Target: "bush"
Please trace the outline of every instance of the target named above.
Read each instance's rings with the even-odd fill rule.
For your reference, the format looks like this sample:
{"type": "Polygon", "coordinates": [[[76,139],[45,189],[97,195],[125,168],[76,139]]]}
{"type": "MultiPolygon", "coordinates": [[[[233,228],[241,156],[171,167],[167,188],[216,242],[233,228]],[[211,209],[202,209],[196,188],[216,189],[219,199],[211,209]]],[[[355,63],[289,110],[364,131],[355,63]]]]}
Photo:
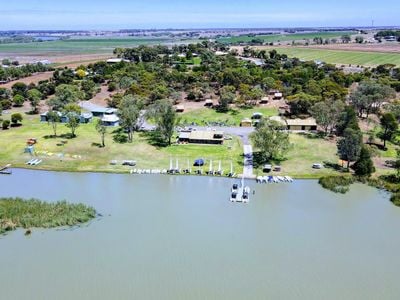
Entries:
{"type": "Polygon", "coordinates": [[[13,97],[13,101],[15,106],[19,107],[23,106],[23,105],[25,101],[25,99],[22,95],[18,94],[13,97]]]}
{"type": "Polygon", "coordinates": [[[397,206],[400,207],[400,193],[396,193],[392,195],[391,200],[392,203],[397,206]]]}
{"type": "Polygon", "coordinates": [[[4,130],[8,129],[10,125],[10,121],[8,120],[4,120],[2,123],[2,129],[4,130]]]}
{"type": "Polygon", "coordinates": [[[324,188],[332,191],[336,193],[340,193],[344,194],[349,191],[349,186],[356,181],[355,180],[354,178],[349,176],[327,176],[325,177],[320,178],[319,183],[324,188]]]}
{"type": "Polygon", "coordinates": [[[19,123],[20,122],[22,122],[23,118],[21,114],[19,113],[15,113],[11,115],[11,122],[15,125],[19,123]]]}

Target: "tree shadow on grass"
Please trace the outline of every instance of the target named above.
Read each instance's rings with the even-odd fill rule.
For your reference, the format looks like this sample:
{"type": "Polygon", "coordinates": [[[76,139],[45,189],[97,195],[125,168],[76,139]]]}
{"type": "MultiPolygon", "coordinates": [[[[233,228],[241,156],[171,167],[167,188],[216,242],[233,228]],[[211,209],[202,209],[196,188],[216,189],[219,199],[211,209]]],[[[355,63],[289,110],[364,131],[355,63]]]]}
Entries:
{"type": "Polygon", "coordinates": [[[92,147],[103,148],[102,144],[93,142],[91,145],[92,147]]]}
{"type": "Polygon", "coordinates": [[[73,139],[77,137],[76,135],[72,135],[71,133],[67,133],[65,134],[59,135],[60,138],[69,139],[73,139]]]}
{"type": "Polygon", "coordinates": [[[343,167],[341,165],[337,163],[333,163],[328,161],[324,161],[323,164],[325,168],[330,169],[337,171],[342,171],[343,169],[343,167]]]}
{"type": "Polygon", "coordinates": [[[140,133],[140,136],[145,138],[149,144],[155,147],[159,148],[163,148],[168,146],[168,142],[167,144],[162,138],[158,131],[145,131],[140,133]]]}
{"type": "MultiPolygon", "coordinates": [[[[269,159],[264,156],[261,152],[254,152],[253,155],[253,166],[254,168],[258,168],[262,167],[266,164],[279,165],[283,162],[287,160],[286,158],[276,159],[269,159]]],[[[242,164],[243,166],[243,163],[242,164]]]]}
{"type": "Polygon", "coordinates": [[[296,133],[300,136],[304,137],[308,139],[314,140],[319,139],[326,139],[329,137],[323,132],[312,133],[310,132],[299,132],[301,133],[296,133]]]}

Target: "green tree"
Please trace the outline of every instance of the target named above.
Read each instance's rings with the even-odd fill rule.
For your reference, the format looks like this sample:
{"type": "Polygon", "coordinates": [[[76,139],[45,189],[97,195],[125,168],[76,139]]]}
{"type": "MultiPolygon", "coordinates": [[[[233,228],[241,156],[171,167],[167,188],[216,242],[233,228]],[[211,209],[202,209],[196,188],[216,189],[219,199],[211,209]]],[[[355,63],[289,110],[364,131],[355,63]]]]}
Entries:
{"type": "Polygon", "coordinates": [[[217,111],[220,112],[228,112],[229,110],[229,104],[233,103],[235,100],[236,96],[235,92],[235,88],[232,86],[223,86],[225,87],[221,88],[220,93],[219,106],[218,104],[217,111]]]}
{"type": "Polygon", "coordinates": [[[351,36],[347,34],[345,34],[341,36],[341,39],[343,43],[350,43],[351,41],[351,36]]]}
{"type": "Polygon", "coordinates": [[[11,115],[11,122],[15,125],[16,125],[20,122],[22,122],[23,118],[21,114],[19,113],[15,113],[11,115]]]}
{"type": "Polygon", "coordinates": [[[107,127],[103,125],[102,121],[99,119],[98,118],[96,125],[96,130],[99,134],[101,138],[102,147],[105,147],[105,138],[107,131],[107,127]]]}
{"type": "Polygon", "coordinates": [[[388,86],[373,82],[366,81],[361,83],[356,90],[351,92],[350,96],[350,100],[353,105],[358,111],[360,118],[364,112],[366,114],[367,119],[369,115],[374,109],[376,110],[380,108],[383,102],[387,101],[395,96],[395,91],[388,86]]]}
{"type": "Polygon", "coordinates": [[[24,83],[22,82],[18,82],[14,84],[11,89],[12,89],[12,93],[14,96],[18,94],[24,97],[24,99],[27,95],[26,94],[28,90],[28,86],[24,83]]]}
{"type": "Polygon", "coordinates": [[[279,122],[263,119],[259,124],[254,132],[249,136],[255,148],[259,150],[261,154],[266,161],[272,159],[282,159],[285,154],[290,148],[289,135],[286,131],[286,127],[279,122]]]}
{"type": "Polygon", "coordinates": [[[142,120],[141,115],[141,110],[143,107],[143,103],[140,99],[136,98],[135,99],[132,95],[129,95],[122,97],[119,107],[119,111],[118,113],[120,120],[120,124],[123,129],[128,133],[128,141],[131,142],[133,141],[133,136],[134,132],[140,128],[140,121],[142,120]]]}
{"type": "Polygon", "coordinates": [[[75,112],[69,112],[65,115],[68,119],[67,123],[65,124],[67,128],[69,128],[71,132],[71,136],[74,137],[76,137],[76,130],[80,125],[80,120],[79,115],[75,112]]]}
{"type": "Polygon", "coordinates": [[[171,145],[171,142],[174,131],[175,126],[178,124],[179,120],[176,112],[171,102],[164,100],[159,100],[152,106],[150,114],[156,122],[157,126],[157,131],[160,135],[162,141],[168,145],[171,145]]]}
{"type": "Polygon", "coordinates": [[[348,128],[358,131],[360,130],[356,113],[352,107],[348,105],[345,109],[340,115],[338,123],[336,127],[336,133],[337,135],[342,136],[345,130],[348,128]]]}
{"type": "Polygon", "coordinates": [[[354,171],[355,169],[355,174],[359,176],[367,176],[367,177],[371,176],[371,174],[375,172],[375,168],[373,163],[369,149],[365,146],[363,146],[361,150],[359,158],[353,166],[354,171]]]}
{"type": "Polygon", "coordinates": [[[331,103],[324,101],[316,103],[311,109],[311,114],[316,120],[317,124],[321,126],[324,130],[326,134],[334,129],[339,119],[340,115],[343,111],[345,106],[343,102],[339,100],[331,103]]]}
{"type": "Polygon", "coordinates": [[[395,117],[391,112],[383,114],[380,120],[380,123],[382,127],[382,131],[378,133],[378,137],[384,142],[383,146],[385,150],[386,148],[386,142],[391,140],[395,134],[398,128],[398,123],[395,117]]]}
{"type": "Polygon", "coordinates": [[[35,89],[30,89],[27,94],[32,110],[32,112],[37,113],[39,104],[40,104],[40,100],[41,100],[43,95],[42,94],[39,90],[35,89]]]}
{"type": "Polygon", "coordinates": [[[47,118],[48,124],[52,126],[53,131],[54,135],[54,137],[57,137],[57,126],[60,121],[60,116],[58,112],[56,111],[49,111],[47,114],[47,118]]]}
{"type": "Polygon", "coordinates": [[[347,127],[344,132],[343,137],[338,140],[337,145],[338,153],[341,159],[347,161],[347,170],[350,166],[350,163],[356,161],[359,157],[361,151],[362,145],[362,135],[361,131],[352,129],[347,127]]]}
{"type": "Polygon", "coordinates": [[[25,98],[21,95],[20,94],[16,94],[13,98],[13,102],[15,106],[19,107],[23,106],[24,102],[25,102],[25,98]]]}
{"type": "Polygon", "coordinates": [[[362,44],[364,41],[364,37],[360,36],[357,36],[355,39],[356,43],[362,44]]]}
{"type": "Polygon", "coordinates": [[[77,103],[78,101],[83,99],[84,97],[83,93],[80,91],[79,87],[75,85],[62,84],[58,86],[57,85],[55,92],[55,97],[49,100],[48,101],[48,105],[52,107],[55,110],[62,110],[65,106],[66,105],[70,103],[77,103]]]}

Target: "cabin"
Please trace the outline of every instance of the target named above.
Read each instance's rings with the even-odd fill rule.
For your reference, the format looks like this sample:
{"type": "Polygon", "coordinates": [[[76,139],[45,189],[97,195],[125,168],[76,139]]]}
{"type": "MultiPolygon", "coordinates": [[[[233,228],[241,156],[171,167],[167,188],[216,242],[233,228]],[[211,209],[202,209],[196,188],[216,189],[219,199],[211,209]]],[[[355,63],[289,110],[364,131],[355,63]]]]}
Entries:
{"type": "Polygon", "coordinates": [[[105,114],[101,119],[102,125],[112,127],[120,126],[119,125],[120,120],[118,116],[114,114],[105,114]]]}
{"type": "Polygon", "coordinates": [[[253,125],[253,123],[251,119],[246,118],[242,120],[241,119],[240,126],[241,127],[252,127],[253,125]]]}
{"type": "Polygon", "coordinates": [[[79,106],[83,109],[89,112],[91,112],[94,117],[98,117],[102,118],[105,115],[116,114],[118,110],[114,108],[110,108],[99,106],[87,101],[82,101],[84,102],[80,102],[79,106]]]}
{"type": "Polygon", "coordinates": [[[93,118],[93,114],[89,112],[87,113],[82,113],[80,116],[80,123],[85,124],[89,123],[91,122],[93,118]]]}
{"type": "Polygon", "coordinates": [[[206,99],[205,102],[204,106],[208,107],[212,107],[214,104],[212,99],[206,99]]]}
{"type": "MultiPolygon", "coordinates": [[[[49,111],[47,111],[43,113],[40,116],[40,121],[43,122],[48,122],[49,120],[47,114],[48,116],[49,111]]],[[[60,112],[56,112],[58,115],[61,120],[61,117],[64,115],[60,112]]]]}
{"type": "Polygon", "coordinates": [[[273,99],[274,100],[281,100],[283,98],[283,94],[280,92],[276,92],[275,94],[274,92],[273,99]]]}
{"type": "Polygon", "coordinates": [[[299,132],[310,132],[317,131],[317,124],[314,118],[300,119],[288,119],[278,116],[274,116],[269,119],[280,123],[284,126],[285,126],[288,131],[299,132]]]}
{"type": "Polygon", "coordinates": [[[260,104],[267,104],[269,101],[269,97],[262,97],[260,101],[260,104]]]}
{"type": "Polygon", "coordinates": [[[130,61],[126,59],[116,58],[113,58],[109,59],[105,62],[108,64],[115,64],[123,62],[130,62],[130,61]]]}
{"type": "Polygon", "coordinates": [[[179,113],[183,113],[185,109],[183,105],[177,105],[175,109],[176,112],[179,113]]]}
{"type": "Polygon", "coordinates": [[[306,119],[287,119],[286,121],[288,130],[293,131],[316,131],[317,129],[317,124],[314,118],[308,118],[306,119]]]}
{"type": "Polygon", "coordinates": [[[177,141],[180,143],[201,144],[207,144],[222,145],[224,140],[224,133],[221,131],[213,131],[197,130],[195,131],[181,131],[177,141]]]}
{"type": "MultiPolygon", "coordinates": [[[[78,114],[76,114],[79,118],[79,122],[83,124],[91,122],[93,117],[92,113],[83,113],[78,116],[78,114]]],[[[58,115],[61,123],[68,123],[69,121],[68,114],[65,113],[57,112],[58,115]]],[[[46,112],[41,114],[40,117],[40,121],[43,122],[47,122],[49,121],[48,116],[49,111],[46,112]]]]}

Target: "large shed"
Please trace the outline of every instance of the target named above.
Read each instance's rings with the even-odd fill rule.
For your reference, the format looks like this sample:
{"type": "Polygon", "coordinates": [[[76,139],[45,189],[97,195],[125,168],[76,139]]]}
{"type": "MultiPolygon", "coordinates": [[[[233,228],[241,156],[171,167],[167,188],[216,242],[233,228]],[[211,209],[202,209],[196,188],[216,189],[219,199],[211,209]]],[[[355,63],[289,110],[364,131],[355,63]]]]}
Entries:
{"type": "Polygon", "coordinates": [[[181,131],[178,140],[181,143],[206,144],[223,144],[224,138],[224,133],[221,131],[213,131],[197,130],[195,131],[181,131]]]}

